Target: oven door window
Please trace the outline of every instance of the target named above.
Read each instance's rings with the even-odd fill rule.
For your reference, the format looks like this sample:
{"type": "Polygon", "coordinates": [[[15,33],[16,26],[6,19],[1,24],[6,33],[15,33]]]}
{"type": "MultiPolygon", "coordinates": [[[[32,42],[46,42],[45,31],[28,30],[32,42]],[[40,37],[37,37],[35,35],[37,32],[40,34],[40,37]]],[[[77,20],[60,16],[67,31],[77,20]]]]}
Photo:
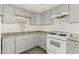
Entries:
{"type": "Polygon", "coordinates": [[[50,45],[52,45],[56,47],[60,48],[60,43],[52,41],[51,39],[50,41],[50,45]]]}

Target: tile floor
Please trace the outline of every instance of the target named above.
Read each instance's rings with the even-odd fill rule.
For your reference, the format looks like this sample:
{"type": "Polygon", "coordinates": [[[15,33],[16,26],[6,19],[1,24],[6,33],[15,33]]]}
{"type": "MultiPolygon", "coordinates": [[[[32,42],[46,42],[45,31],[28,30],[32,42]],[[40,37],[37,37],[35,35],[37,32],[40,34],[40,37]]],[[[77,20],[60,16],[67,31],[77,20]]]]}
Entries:
{"type": "Polygon", "coordinates": [[[22,53],[20,54],[47,54],[45,50],[39,47],[34,47],[36,48],[33,48],[29,50],[22,53]]]}

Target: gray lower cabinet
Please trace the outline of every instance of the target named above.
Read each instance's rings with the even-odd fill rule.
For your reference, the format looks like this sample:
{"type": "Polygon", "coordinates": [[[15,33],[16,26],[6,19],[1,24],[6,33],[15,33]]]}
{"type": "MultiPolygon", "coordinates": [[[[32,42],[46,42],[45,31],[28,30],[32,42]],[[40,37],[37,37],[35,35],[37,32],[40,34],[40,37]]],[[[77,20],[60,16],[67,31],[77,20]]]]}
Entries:
{"type": "Polygon", "coordinates": [[[42,37],[40,39],[40,43],[41,49],[42,47],[45,51],[46,49],[46,38],[42,37]]]}
{"type": "Polygon", "coordinates": [[[8,37],[4,37],[2,42],[3,42],[2,46],[3,44],[3,49],[2,47],[3,51],[2,49],[3,54],[16,54],[14,53],[18,54],[28,50],[37,46],[38,46],[46,50],[46,40],[47,42],[45,34],[41,33],[34,33],[36,34],[31,34],[21,35],[17,35],[13,36],[12,34],[11,36],[9,35],[8,37]]]}
{"type": "Polygon", "coordinates": [[[39,42],[38,44],[38,35],[36,34],[35,33],[33,37],[34,47],[38,46],[39,42]]]}
{"type": "Polygon", "coordinates": [[[67,47],[67,53],[70,54],[79,54],[79,42],[71,40],[69,40],[67,41],[67,45],[68,49],[67,47]]]}
{"type": "Polygon", "coordinates": [[[35,37],[36,39],[36,45],[46,50],[46,40],[47,42],[46,37],[46,33],[36,33],[35,37]]]}
{"type": "Polygon", "coordinates": [[[2,45],[3,45],[2,49],[2,53],[5,54],[15,54],[15,38],[12,37],[14,36],[10,37],[3,38],[2,43],[3,41],[2,45]]]}
{"type": "Polygon", "coordinates": [[[18,38],[16,38],[16,53],[20,53],[25,51],[26,50],[25,45],[26,41],[25,43],[26,39],[24,39],[21,37],[18,38]]]}
{"type": "Polygon", "coordinates": [[[72,23],[79,23],[79,4],[70,4],[69,7],[69,22],[72,23]]]}
{"type": "Polygon", "coordinates": [[[10,5],[4,5],[3,8],[4,8],[3,17],[3,23],[10,23],[11,24],[15,22],[14,9],[15,8],[10,5]]]}
{"type": "Polygon", "coordinates": [[[30,49],[34,47],[33,36],[31,35],[29,35],[25,42],[26,42],[26,50],[30,49]]]}
{"type": "Polygon", "coordinates": [[[44,50],[48,50],[46,48],[48,47],[46,47],[47,45],[46,41],[47,43],[46,34],[45,33],[41,33],[40,38],[40,47],[44,49],[44,50]]]}
{"type": "Polygon", "coordinates": [[[17,37],[16,40],[16,54],[19,53],[21,53],[30,49],[34,47],[33,36],[28,34],[29,35],[22,35],[17,37]]]}

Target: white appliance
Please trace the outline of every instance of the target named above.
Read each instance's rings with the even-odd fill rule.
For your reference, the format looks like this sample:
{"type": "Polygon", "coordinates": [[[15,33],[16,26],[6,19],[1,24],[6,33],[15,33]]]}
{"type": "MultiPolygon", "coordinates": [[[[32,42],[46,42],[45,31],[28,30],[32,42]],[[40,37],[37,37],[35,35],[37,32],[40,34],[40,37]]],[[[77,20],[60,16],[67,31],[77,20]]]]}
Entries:
{"type": "Polygon", "coordinates": [[[66,52],[67,48],[66,50],[67,45],[66,44],[67,40],[70,35],[69,33],[57,31],[58,32],[55,32],[47,34],[47,53],[52,54],[65,54],[67,51],[66,52]]]}
{"type": "Polygon", "coordinates": [[[0,17],[0,55],[1,53],[1,15],[0,17]]]}

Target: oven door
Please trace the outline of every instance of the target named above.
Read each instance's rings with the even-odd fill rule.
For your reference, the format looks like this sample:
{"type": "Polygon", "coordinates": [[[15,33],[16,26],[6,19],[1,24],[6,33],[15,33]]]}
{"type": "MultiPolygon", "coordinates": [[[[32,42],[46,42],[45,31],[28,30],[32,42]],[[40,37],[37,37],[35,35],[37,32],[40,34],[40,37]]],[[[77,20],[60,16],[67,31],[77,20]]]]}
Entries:
{"type": "Polygon", "coordinates": [[[64,41],[54,38],[47,38],[47,49],[50,50],[54,53],[58,54],[62,54],[66,53],[66,41],[64,41]]]}

